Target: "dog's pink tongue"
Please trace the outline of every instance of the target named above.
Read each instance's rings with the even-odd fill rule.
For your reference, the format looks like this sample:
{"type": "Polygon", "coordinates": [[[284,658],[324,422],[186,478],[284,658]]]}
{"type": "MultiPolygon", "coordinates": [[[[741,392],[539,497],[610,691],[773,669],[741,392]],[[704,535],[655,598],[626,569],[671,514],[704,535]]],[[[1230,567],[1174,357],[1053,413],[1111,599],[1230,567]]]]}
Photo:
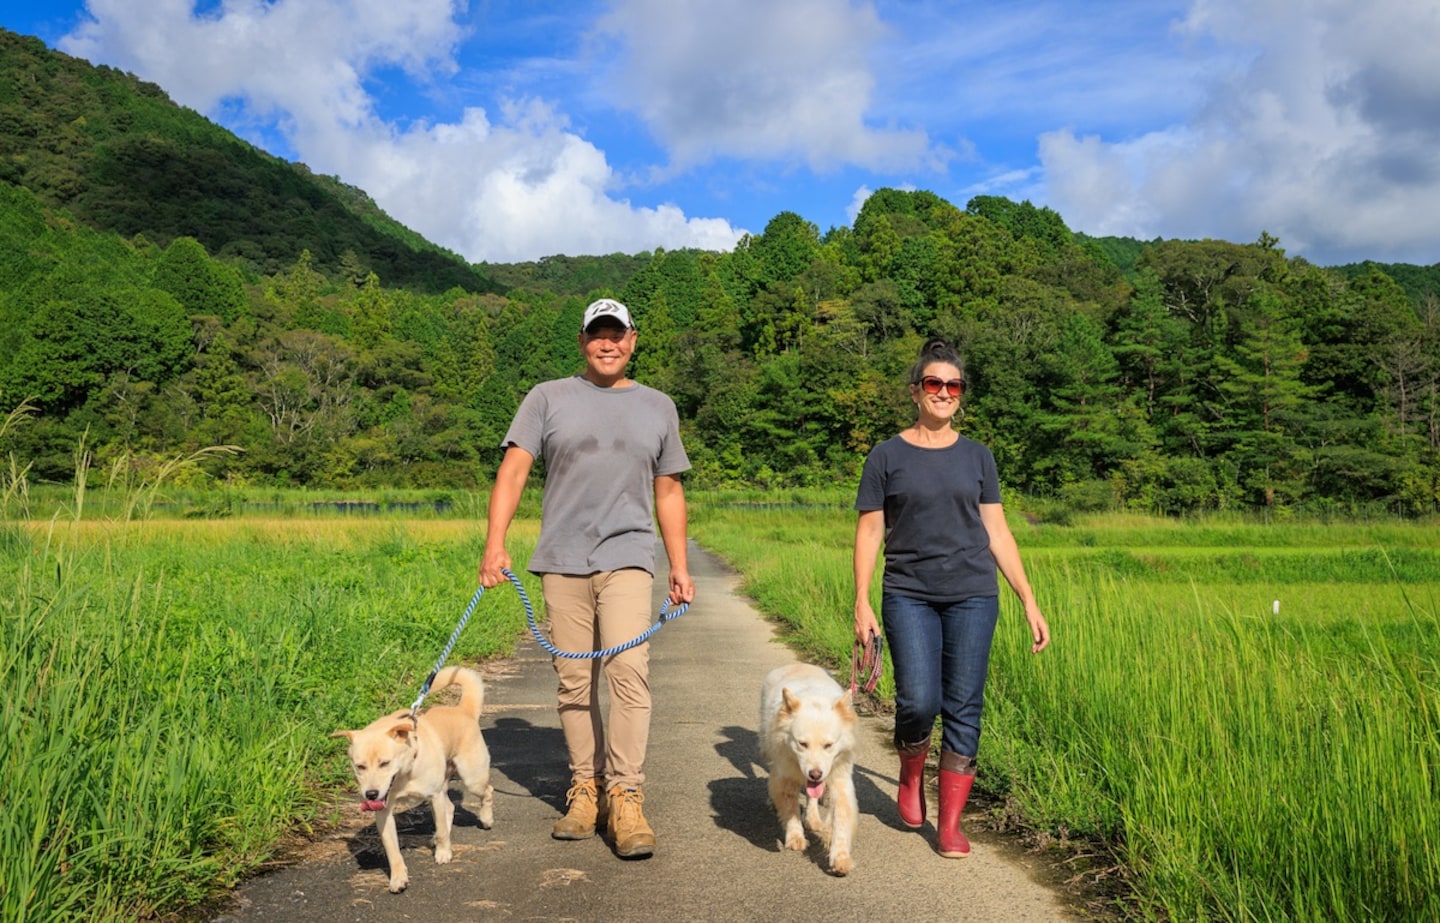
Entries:
{"type": "Polygon", "coordinates": [[[823,795],[826,783],[822,782],[807,782],[806,789],[807,797],[813,800],[819,800],[823,795]]]}
{"type": "Polygon", "coordinates": [[[375,812],[385,809],[385,802],[377,800],[364,800],[361,806],[363,811],[370,812],[375,812]]]}

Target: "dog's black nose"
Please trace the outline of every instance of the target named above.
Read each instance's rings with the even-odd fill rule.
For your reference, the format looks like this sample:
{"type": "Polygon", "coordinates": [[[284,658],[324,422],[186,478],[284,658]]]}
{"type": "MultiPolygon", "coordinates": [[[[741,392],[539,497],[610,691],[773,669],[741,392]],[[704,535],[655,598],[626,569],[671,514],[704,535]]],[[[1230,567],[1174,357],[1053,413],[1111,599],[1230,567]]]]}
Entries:
{"type": "Polygon", "coordinates": [[[379,791],[374,789],[364,791],[365,799],[371,801],[378,800],[379,791]]]}

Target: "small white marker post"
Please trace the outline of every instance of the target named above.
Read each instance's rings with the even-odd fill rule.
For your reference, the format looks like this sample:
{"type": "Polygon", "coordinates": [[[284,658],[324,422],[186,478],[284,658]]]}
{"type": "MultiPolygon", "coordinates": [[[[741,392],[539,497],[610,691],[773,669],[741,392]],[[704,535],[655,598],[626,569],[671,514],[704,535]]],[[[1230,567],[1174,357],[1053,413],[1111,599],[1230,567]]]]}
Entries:
{"type": "Polygon", "coordinates": [[[1280,611],[1280,602],[1277,598],[1273,603],[1273,607],[1272,608],[1273,614],[1278,615],[1280,611]]]}

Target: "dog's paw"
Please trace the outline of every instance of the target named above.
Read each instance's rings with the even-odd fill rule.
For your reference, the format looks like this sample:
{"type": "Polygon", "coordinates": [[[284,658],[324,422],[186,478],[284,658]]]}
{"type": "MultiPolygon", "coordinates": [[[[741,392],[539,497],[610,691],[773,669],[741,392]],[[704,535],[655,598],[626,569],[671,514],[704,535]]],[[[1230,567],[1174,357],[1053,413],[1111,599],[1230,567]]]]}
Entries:
{"type": "Polygon", "coordinates": [[[848,852],[842,852],[831,855],[829,860],[831,873],[837,876],[846,876],[854,870],[854,863],[848,852]]]}
{"type": "Polygon", "coordinates": [[[491,829],[494,824],[493,797],[493,787],[487,787],[484,799],[478,813],[478,819],[480,826],[484,829],[491,829]]]}
{"type": "Polygon", "coordinates": [[[450,862],[453,857],[451,845],[447,844],[442,846],[437,844],[435,848],[435,860],[437,864],[446,864],[450,862]]]}
{"type": "Polygon", "coordinates": [[[786,834],[784,845],[785,849],[804,852],[807,847],[807,843],[806,838],[803,832],[796,830],[789,830],[786,834]]]}
{"type": "Polygon", "coordinates": [[[390,893],[399,893],[405,890],[408,886],[408,874],[404,869],[391,875],[389,885],[389,889],[390,893]]]}

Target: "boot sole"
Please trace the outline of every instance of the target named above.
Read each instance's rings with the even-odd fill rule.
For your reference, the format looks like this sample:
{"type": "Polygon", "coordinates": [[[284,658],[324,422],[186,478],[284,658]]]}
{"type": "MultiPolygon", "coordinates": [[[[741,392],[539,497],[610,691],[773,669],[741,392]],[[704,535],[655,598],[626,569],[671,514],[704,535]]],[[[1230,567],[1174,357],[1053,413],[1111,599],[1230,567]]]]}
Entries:
{"type": "Polygon", "coordinates": [[[629,859],[634,859],[647,858],[653,855],[655,847],[652,843],[632,847],[627,851],[623,851],[616,847],[616,853],[620,858],[629,859]]]}
{"type": "Polygon", "coordinates": [[[596,831],[592,830],[588,832],[580,833],[574,833],[566,831],[556,831],[552,830],[552,838],[557,840],[574,841],[588,839],[595,836],[596,831]]]}

